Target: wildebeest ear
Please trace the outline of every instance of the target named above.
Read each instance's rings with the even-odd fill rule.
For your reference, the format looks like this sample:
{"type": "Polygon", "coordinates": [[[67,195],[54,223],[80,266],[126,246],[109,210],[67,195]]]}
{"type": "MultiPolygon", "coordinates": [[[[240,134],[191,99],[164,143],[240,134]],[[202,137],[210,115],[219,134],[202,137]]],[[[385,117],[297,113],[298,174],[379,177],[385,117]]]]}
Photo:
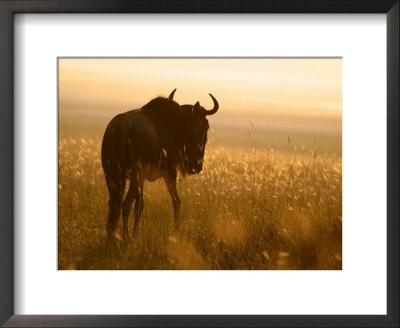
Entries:
{"type": "Polygon", "coordinates": [[[195,112],[196,112],[200,111],[201,107],[200,108],[200,104],[201,103],[197,102],[196,103],[193,107],[192,111],[195,112]]]}

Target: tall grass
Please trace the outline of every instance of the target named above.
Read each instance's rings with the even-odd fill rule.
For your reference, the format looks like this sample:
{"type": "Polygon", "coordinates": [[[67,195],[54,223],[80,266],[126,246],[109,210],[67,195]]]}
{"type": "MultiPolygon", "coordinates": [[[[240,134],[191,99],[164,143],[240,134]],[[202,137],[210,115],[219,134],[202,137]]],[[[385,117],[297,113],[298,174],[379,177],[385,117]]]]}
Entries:
{"type": "MultiPolygon", "coordinates": [[[[100,150],[101,140],[65,138],[59,139],[59,148],[58,261],[59,269],[341,269],[342,237],[342,176],[341,157],[331,154],[317,154],[314,149],[308,149],[300,145],[294,145],[291,154],[281,154],[271,149],[256,149],[254,129],[250,133],[251,148],[242,150],[228,149],[207,145],[205,163],[202,173],[178,180],[178,191],[182,202],[179,230],[175,230],[173,224],[173,211],[170,197],[162,180],[151,183],[145,182],[144,208],[137,238],[127,243],[120,241],[111,253],[107,250],[105,233],[108,196],[100,161],[100,150]]],[[[132,235],[133,220],[131,215],[129,222],[129,231],[132,235]]]]}

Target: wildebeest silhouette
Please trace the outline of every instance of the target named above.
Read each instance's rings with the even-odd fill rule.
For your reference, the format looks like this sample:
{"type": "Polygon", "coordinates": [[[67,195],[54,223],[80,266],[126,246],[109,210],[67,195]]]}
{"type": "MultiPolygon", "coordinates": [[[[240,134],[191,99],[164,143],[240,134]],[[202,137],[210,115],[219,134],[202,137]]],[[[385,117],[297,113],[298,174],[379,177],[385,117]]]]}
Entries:
{"type": "Polygon", "coordinates": [[[160,178],[164,178],[168,191],[171,196],[174,212],[174,222],[177,228],[179,221],[180,199],[177,192],[176,182],[178,171],[183,175],[200,173],[203,166],[203,160],[209,125],[206,116],[215,114],[219,107],[217,100],[210,94],[214,104],[213,109],[207,110],[201,106],[197,101],[195,105],[180,105],[173,100],[176,89],[174,89],[168,98],[162,97],[155,98],[139,109],[131,110],[116,116],[110,121],[105,131],[102,143],[102,163],[109,195],[109,211],[107,221],[107,234],[109,238],[113,237],[122,211],[124,240],[128,238],[128,219],[133,202],[135,200],[133,236],[137,233],[140,216],[143,210],[143,185],[145,180],[154,181],[160,178]],[[124,198],[126,180],[130,181],[128,190],[124,198]]]}

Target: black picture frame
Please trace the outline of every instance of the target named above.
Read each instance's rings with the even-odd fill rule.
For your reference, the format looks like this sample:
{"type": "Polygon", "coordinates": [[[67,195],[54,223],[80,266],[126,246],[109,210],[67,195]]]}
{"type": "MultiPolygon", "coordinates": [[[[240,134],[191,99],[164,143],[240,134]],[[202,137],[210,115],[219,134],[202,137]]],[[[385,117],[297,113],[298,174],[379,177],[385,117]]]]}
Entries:
{"type": "Polygon", "coordinates": [[[122,0],[96,0],[86,1],[62,0],[14,1],[0,0],[0,323],[6,327],[129,327],[171,326],[182,327],[215,326],[254,327],[399,327],[399,144],[399,0],[393,0],[243,0],[218,1],[210,0],[196,1],[174,0],[140,0],[136,1],[122,0]],[[387,315],[299,315],[285,316],[279,315],[257,316],[201,315],[190,316],[184,315],[134,315],[130,316],[47,315],[14,315],[13,225],[14,201],[14,162],[13,63],[13,22],[15,13],[385,13],[387,17],[387,315]]]}

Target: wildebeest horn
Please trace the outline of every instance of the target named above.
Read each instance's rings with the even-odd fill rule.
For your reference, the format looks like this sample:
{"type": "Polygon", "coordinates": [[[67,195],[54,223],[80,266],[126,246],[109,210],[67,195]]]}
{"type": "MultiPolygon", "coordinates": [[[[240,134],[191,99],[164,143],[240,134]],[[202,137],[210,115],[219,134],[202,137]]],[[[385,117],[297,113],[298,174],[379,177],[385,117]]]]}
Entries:
{"type": "Polygon", "coordinates": [[[205,110],[205,114],[208,115],[212,115],[216,113],[218,111],[219,105],[217,101],[212,94],[209,94],[213,101],[214,105],[213,109],[209,110],[205,110]]]}
{"type": "Polygon", "coordinates": [[[173,100],[174,94],[176,90],[176,87],[171,93],[168,98],[169,100],[173,100]]]}

